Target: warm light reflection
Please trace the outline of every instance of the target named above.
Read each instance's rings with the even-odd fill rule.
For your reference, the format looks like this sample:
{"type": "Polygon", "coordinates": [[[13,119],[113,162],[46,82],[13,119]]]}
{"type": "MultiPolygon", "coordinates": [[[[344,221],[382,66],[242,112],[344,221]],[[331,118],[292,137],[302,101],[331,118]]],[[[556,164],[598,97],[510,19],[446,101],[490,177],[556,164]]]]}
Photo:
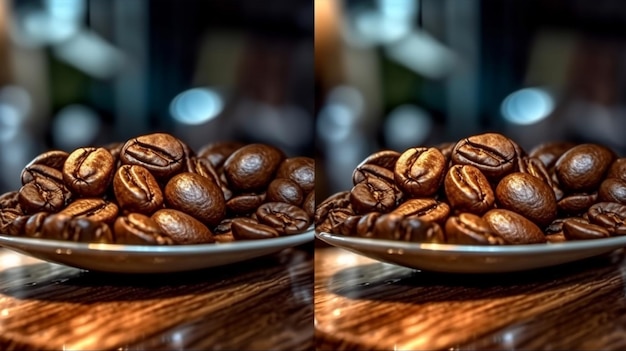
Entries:
{"type": "Polygon", "coordinates": [[[14,252],[8,251],[0,251],[0,268],[4,270],[8,269],[9,268],[21,266],[23,263],[23,256],[14,252]]]}
{"type": "Polygon", "coordinates": [[[346,265],[348,266],[356,264],[358,260],[357,256],[351,253],[345,252],[346,253],[342,252],[343,253],[338,254],[336,258],[336,262],[340,265],[346,265]]]}

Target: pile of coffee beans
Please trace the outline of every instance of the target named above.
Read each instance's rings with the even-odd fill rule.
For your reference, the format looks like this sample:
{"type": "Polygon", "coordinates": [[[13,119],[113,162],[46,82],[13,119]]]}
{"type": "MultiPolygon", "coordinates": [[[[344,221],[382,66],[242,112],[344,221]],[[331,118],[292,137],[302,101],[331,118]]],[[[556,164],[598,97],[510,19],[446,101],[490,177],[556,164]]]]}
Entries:
{"type": "Polygon", "coordinates": [[[316,231],[370,238],[378,238],[411,242],[480,245],[498,245],[548,243],[601,238],[626,235],[626,158],[621,158],[608,147],[593,143],[578,144],[557,141],[544,143],[527,152],[511,139],[499,133],[486,133],[431,147],[413,147],[401,152],[385,150],[371,154],[355,168],[352,177],[354,188],[331,195],[317,206],[314,219],[316,231]]]}
{"type": "Polygon", "coordinates": [[[232,141],[211,142],[196,152],[181,140],[167,133],[154,133],[99,147],[82,147],[69,152],[54,150],[40,154],[25,166],[21,174],[22,188],[0,195],[0,233],[8,235],[82,242],[149,245],[217,243],[278,237],[307,231],[313,220],[315,202],[314,195],[314,159],[305,156],[289,157],[281,150],[273,146],[259,143],[249,144],[232,141]]]}

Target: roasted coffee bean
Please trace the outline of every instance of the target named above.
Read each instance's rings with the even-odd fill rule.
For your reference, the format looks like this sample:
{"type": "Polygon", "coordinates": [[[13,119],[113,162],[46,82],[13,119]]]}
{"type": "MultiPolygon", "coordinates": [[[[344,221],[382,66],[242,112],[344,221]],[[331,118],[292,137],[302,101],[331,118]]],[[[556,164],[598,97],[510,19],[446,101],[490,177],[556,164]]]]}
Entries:
{"type": "Polygon", "coordinates": [[[0,195],[0,210],[14,210],[20,212],[18,213],[22,213],[19,203],[19,192],[17,191],[10,191],[0,195]]]}
{"type": "Polygon", "coordinates": [[[355,229],[356,227],[356,233],[355,231],[356,236],[368,238],[374,238],[374,229],[376,222],[379,217],[383,215],[383,213],[377,212],[369,212],[368,214],[362,215],[356,224],[355,229]]]}
{"type": "Polygon", "coordinates": [[[342,222],[333,229],[335,234],[339,234],[348,236],[352,236],[356,235],[357,229],[357,225],[362,216],[360,215],[351,215],[347,217],[342,222]]]}
{"type": "Polygon", "coordinates": [[[41,218],[42,220],[39,229],[39,235],[41,238],[59,240],[69,240],[71,234],[68,229],[69,223],[73,217],[62,213],[56,213],[41,218]]]}
{"type": "Polygon", "coordinates": [[[102,146],[110,152],[114,159],[116,165],[118,164],[120,157],[119,158],[122,149],[125,143],[123,142],[113,142],[102,146]]]}
{"type": "Polygon", "coordinates": [[[151,219],[156,222],[164,233],[173,240],[175,244],[196,244],[211,243],[215,242],[213,234],[207,226],[190,215],[174,209],[161,209],[152,214],[151,219]]]}
{"type": "Polygon", "coordinates": [[[60,213],[73,217],[78,217],[87,218],[91,220],[107,223],[112,225],[117,217],[119,210],[118,206],[115,203],[104,200],[100,198],[85,198],[83,199],[78,199],[71,203],[65,208],[60,213]]]}
{"type": "Polygon", "coordinates": [[[385,214],[373,212],[363,216],[353,216],[348,218],[345,223],[349,223],[345,226],[352,228],[350,234],[362,237],[410,242],[429,243],[445,243],[445,237],[441,227],[436,223],[423,221],[417,218],[407,218],[401,215],[391,213],[385,214]]]}
{"type": "Polygon", "coordinates": [[[199,157],[191,157],[187,159],[185,171],[197,174],[203,176],[212,180],[221,187],[222,185],[219,174],[218,173],[208,159],[203,158],[199,157]]]}
{"type": "Polygon", "coordinates": [[[0,235],[5,233],[11,236],[19,236],[23,235],[26,222],[30,217],[32,215],[20,215],[15,218],[7,224],[3,230],[0,230],[0,235]]]}
{"type": "Polygon", "coordinates": [[[591,205],[595,204],[598,198],[598,192],[592,193],[580,193],[567,195],[557,202],[558,210],[567,215],[578,215],[587,211],[591,205]]]}
{"type": "Polygon", "coordinates": [[[50,150],[39,155],[29,162],[25,168],[36,164],[41,165],[47,166],[61,171],[66,160],[70,153],[60,150],[50,150]]]}
{"type": "Polygon", "coordinates": [[[444,232],[439,224],[435,222],[428,222],[415,218],[408,217],[401,221],[397,230],[399,234],[398,240],[406,242],[425,243],[436,243],[441,244],[446,242],[446,237],[444,232]]]}
{"type": "Polygon", "coordinates": [[[339,226],[349,217],[355,215],[351,207],[337,207],[329,210],[324,217],[320,221],[316,223],[315,227],[315,231],[318,232],[336,233],[339,226]]]}
{"type": "Polygon", "coordinates": [[[153,133],[128,140],[124,145],[120,154],[120,159],[122,164],[137,165],[143,166],[147,169],[158,179],[166,179],[183,170],[184,165],[185,151],[180,141],[173,136],[165,133],[153,133]]]}
{"type": "Polygon", "coordinates": [[[277,230],[280,235],[289,235],[303,232],[308,228],[311,223],[310,218],[304,210],[296,206],[290,204],[279,202],[267,202],[258,207],[256,212],[257,218],[260,223],[268,225],[277,230]]]}
{"type": "Polygon", "coordinates": [[[567,241],[567,238],[566,238],[564,233],[561,230],[561,232],[549,234],[546,234],[546,239],[548,243],[562,243],[567,241]]]}
{"type": "Polygon", "coordinates": [[[486,177],[492,181],[498,180],[508,174],[514,171],[517,165],[516,162],[517,152],[513,141],[503,135],[496,133],[485,133],[466,138],[459,141],[453,149],[451,159],[453,164],[471,165],[479,169],[486,177]]]}
{"type": "Polygon", "coordinates": [[[395,164],[402,153],[394,150],[382,150],[371,154],[362,161],[356,168],[363,165],[367,164],[374,165],[385,168],[392,171],[395,169],[395,164]]]}
{"type": "Polygon", "coordinates": [[[528,153],[530,157],[537,158],[545,165],[548,170],[552,169],[560,156],[567,151],[576,145],[575,143],[563,141],[553,141],[540,144],[535,147],[528,153]]]}
{"type": "Polygon", "coordinates": [[[0,234],[6,234],[8,233],[8,229],[14,220],[23,215],[15,211],[11,210],[0,209],[0,234]]]}
{"type": "Polygon", "coordinates": [[[18,198],[20,206],[25,213],[30,214],[42,211],[55,213],[64,208],[71,199],[71,194],[66,187],[62,184],[47,178],[34,178],[33,180],[20,188],[18,198]]]}
{"type": "Polygon", "coordinates": [[[564,193],[560,188],[555,174],[549,171],[540,159],[535,157],[525,157],[520,164],[521,168],[520,169],[521,172],[530,174],[538,178],[547,184],[552,190],[555,195],[555,199],[558,201],[564,197],[564,193]]]}
{"type": "Polygon", "coordinates": [[[443,232],[437,223],[424,221],[417,218],[407,218],[401,215],[387,213],[376,217],[372,230],[371,236],[372,238],[392,240],[408,242],[431,243],[445,243],[445,238],[443,232]]]}
{"type": "Polygon", "coordinates": [[[626,181],[626,158],[618,158],[613,162],[607,173],[606,178],[617,178],[626,181]]]}
{"type": "Polygon", "coordinates": [[[515,158],[515,165],[513,171],[521,171],[522,168],[525,167],[525,161],[528,157],[527,153],[526,152],[521,146],[511,139],[510,140],[514,147],[516,155],[515,158]]]}
{"type": "Polygon", "coordinates": [[[216,243],[228,243],[233,242],[237,240],[234,236],[232,232],[233,231],[230,231],[226,233],[214,234],[214,239],[216,243]]]}
{"type": "Polygon", "coordinates": [[[539,227],[544,227],[551,223],[557,216],[557,204],[555,196],[551,188],[544,182],[528,173],[514,172],[504,177],[498,184],[495,192],[497,201],[500,207],[506,209],[516,212],[537,224],[539,227]]]}
{"type": "MultiPolygon", "coordinates": [[[[384,150],[370,155],[354,169],[352,180],[355,185],[350,191],[335,194],[323,201],[315,210],[316,231],[328,231],[336,234],[397,240],[407,231],[403,227],[408,219],[415,219],[417,223],[438,224],[444,241],[448,243],[465,244],[490,243],[483,238],[491,238],[491,243],[506,244],[560,243],[569,240],[563,232],[563,220],[572,217],[603,228],[611,235],[626,235],[626,206],[620,203],[626,199],[626,180],[619,180],[626,172],[626,162],[616,158],[616,154],[605,146],[594,144],[577,145],[567,142],[545,143],[527,152],[516,142],[498,133],[486,133],[465,138],[455,143],[440,144],[434,147],[445,159],[443,167],[445,174],[443,181],[427,187],[429,195],[419,197],[402,182],[397,171],[401,165],[409,168],[429,147],[413,147],[400,154],[384,150]],[[571,184],[577,172],[581,173],[578,186],[571,184]],[[393,163],[394,179],[390,180],[389,171],[393,163]],[[469,222],[478,227],[460,226],[463,222],[469,222]],[[612,202],[598,207],[597,201],[612,202]],[[592,178],[596,185],[590,185],[586,178],[592,178]],[[444,223],[448,223],[447,231],[441,230],[444,223]],[[464,233],[460,230],[469,230],[470,234],[464,233]]],[[[414,170],[422,170],[427,167],[415,167],[414,170]]],[[[579,233],[579,240],[585,236],[579,233]]]]}
{"type": "Polygon", "coordinates": [[[452,208],[461,212],[469,212],[481,215],[495,206],[495,195],[488,180],[478,168],[470,165],[454,165],[448,171],[444,180],[444,187],[446,196],[452,208]]]}
{"type": "Polygon", "coordinates": [[[285,202],[297,206],[301,206],[304,199],[304,193],[301,187],[294,181],[288,178],[275,178],[268,186],[266,196],[268,202],[285,202]]]}
{"type": "Polygon", "coordinates": [[[445,158],[441,152],[435,148],[417,147],[408,149],[402,153],[396,162],[394,170],[394,175],[397,186],[409,197],[423,197],[430,196],[436,193],[438,188],[442,184],[447,168],[447,164],[445,158]]]}
{"type": "Polygon", "coordinates": [[[568,240],[580,240],[597,239],[606,238],[610,236],[608,230],[599,225],[593,224],[581,218],[573,217],[564,220],[563,225],[563,231],[564,237],[568,240]]]}
{"type": "Polygon", "coordinates": [[[127,212],[135,212],[150,215],[155,211],[163,207],[164,199],[161,189],[156,179],[147,169],[142,166],[134,165],[123,165],[118,168],[113,180],[113,188],[115,196],[120,207],[127,212]]]}
{"type": "Polygon", "coordinates": [[[96,221],[86,218],[74,218],[70,221],[68,231],[69,229],[71,234],[67,240],[78,242],[111,244],[115,242],[114,234],[109,225],[105,223],[96,221]]]}
{"type": "Polygon", "coordinates": [[[339,208],[346,208],[350,206],[350,191],[342,191],[333,194],[328,197],[316,206],[314,220],[316,227],[320,225],[327,217],[329,213],[332,209],[339,208]]]}
{"type": "MultiPolygon", "coordinates": [[[[111,231],[118,214],[122,216],[118,222],[118,232],[121,225],[131,225],[133,217],[151,218],[160,210],[173,210],[198,219],[209,232],[225,218],[229,199],[228,214],[269,222],[260,224],[278,226],[272,230],[282,235],[304,231],[301,225],[309,226],[316,216],[314,185],[315,163],[311,157],[287,157],[283,151],[270,145],[260,144],[247,145],[237,142],[219,142],[206,145],[198,155],[189,145],[169,134],[155,133],[137,137],[124,142],[107,144],[102,147],[81,147],[71,152],[53,151],[40,155],[29,163],[22,172],[23,187],[18,191],[0,196],[0,230],[9,227],[11,234],[23,234],[29,228],[32,235],[41,237],[43,221],[50,214],[56,215],[48,226],[56,239],[85,241],[87,237],[97,241],[104,227],[111,231]],[[279,204],[278,211],[264,213],[258,210],[265,202],[279,204]],[[212,203],[216,187],[220,189],[219,204],[212,203]],[[203,182],[207,182],[213,187],[209,190],[203,182]],[[279,206],[295,206],[286,209],[279,206]],[[93,229],[90,223],[97,223],[93,229]],[[30,221],[37,217],[38,222],[30,221]]],[[[327,207],[323,220],[331,230],[347,215],[354,215],[347,192],[346,208],[327,207]]],[[[125,243],[143,243],[142,234],[128,233],[136,238],[120,238],[125,243]]],[[[228,232],[224,232],[220,242],[235,240],[229,225],[228,232]]],[[[193,241],[182,228],[177,243],[193,241]]],[[[162,211],[155,221],[164,233],[165,217],[162,211]]],[[[211,237],[200,242],[210,242],[216,238],[211,237]]]]}
{"type": "Polygon", "coordinates": [[[170,245],[174,243],[174,241],[162,231],[160,226],[156,222],[146,215],[139,213],[131,213],[126,216],[121,216],[116,219],[113,227],[115,235],[115,241],[118,244],[133,245],[170,245]]]}
{"type": "Polygon", "coordinates": [[[197,156],[203,158],[208,159],[211,163],[216,169],[220,169],[223,165],[224,162],[232,153],[245,145],[244,143],[233,141],[216,141],[208,144],[202,147],[198,152],[197,156]]]}
{"type": "Polygon", "coordinates": [[[24,236],[29,237],[40,238],[42,235],[42,228],[44,220],[50,215],[50,213],[44,212],[40,212],[30,215],[24,226],[24,236]]]}
{"type": "Polygon", "coordinates": [[[450,208],[448,204],[444,202],[441,202],[431,198],[422,198],[418,199],[408,199],[390,213],[406,217],[417,218],[426,222],[436,222],[443,225],[447,219],[450,213],[450,208]]]}
{"type": "Polygon", "coordinates": [[[371,237],[379,239],[395,240],[399,240],[401,236],[400,227],[400,222],[405,218],[401,215],[391,213],[381,214],[381,215],[377,217],[373,225],[371,237]]]}
{"type": "Polygon", "coordinates": [[[165,203],[171,208],[184,212],[192,216],[209,226],[215,226],[226,216],[226,202],[221,189],[213,180],[194,173],[187,172],[183,172],[172,177],[167,183],[164,190],[165,203]]]}
{"type": "Polygon", "coordinates": [[[227,182],[232,189],[239,192],[252,192],[264,190],[274,177],[277,170],[281,163],[286,157],[282,151],[275,147],[263,144],[249,144],[238,149],[229,156],[224,163],[224,173],[227,179],[227,182]]]}
{"type": "Polygon", "coordinates": [[[560,201],[565,195],[564,191],[562,190],[558,180],[558,178],[555,172],[552,172],[551,180],[552,182],[552,189],[555,194],[556,201],[560,201]]]}
{"type": "Polygon", "coordinates": [[[313,158],[299,156],[301,157],[290,157],[282,161],[276,173],[276,178],[286,178],[291,180],[297,184],[305,194],[313,190],[315,186],[315,163],[313,158]]]}
{"type": "Polygon", "coordinates": [[[353,172],[353,184],[355,185],[363,181],[368,177],[372,177],[384,180],[392,185],[395,181],[393,171],[378,165],[370,164],[362,164],[356,168],[353,172]]]}
{"type": "Polygon", "coordinates": [[[446,239],[448,244],[475,245],[500,245],[507,244],[506,240],[493,231],[487,222],[477,215],[470,213],[462,213],[456,216],[452,216],[448,218],[445,224],[446,239]]]}
{"type": "Polygon", "coordinates": [[[438,149],[443,154],[445,158],[447,164],[451,159],[451,155],[454,148],[456,144],[456,142],[445,142],[435,145],[434,147],[438,149]]]}
{"type": "Polygon", "coordinates": [[[372,211],[383,212],[385,213],[395,209],[402,199],[402,193],[393,184],[378,178],[370,177],[359,183],[352,188],[350,192],[350,202],[354,210],[358,214],[363,214],[372,211]]]}
{"type": "Polygon", "coordinates": [[[557,161],[555,167],[555,171],[561,186],[566,192],[592,192],[597,190],[605,175],[616,157],[614,153],[609,149],[603,146],[596,144],[582,144],[571,148],[562,155],[557,161]]]}
{"type": "Polygon", "coordinates": [[[306,196],[303,202],[302,207],[310,218],[314,218],[315,212],[315,204],[316,206],[315,197],[315,191],[313,190],[307,195],[306,196]]]}
{"type": "Polygon", "coordinates": [[[605,202],[615,202],[626,205],[626,181],[619,178],[607,178],[602,182],[598,191],[598,200],[605,202]]]}
{"type": "Polygon", "coordinates": [[[503,238],[508,244],[526,244],[545,243],[546,239],[541,229],[533,222],[518,213],[504,209],[493,209],[485,213],[482,217],[496,234],[503,238]]]}
{"type": "Polygon", "coordinates": [[[591,223],[599,225],[607,229],[611,235],[617,236],[626,235],[626,205],[612,202],[600,202],[591,206],[587,212],[589,220],[591,223]]]}
{"type": "Polygon", "coordinates": [[[59,213],[45,217],[41,229],[41,238],[78,242],[97,243],[114,244],[114,238],[113,233],[107,224],[89,219],[85,217],[74,217],[59,213]]]}
{"type": "Polygon", "coordinates": [[[231,229],[232,222],[234,218],[224,218],[218,225],[214,227],[213,231],[213,236],[217,244],[218,243],[224,243],[236,241],[231,229]]]}
{"type": "Polygon", "coordinates": [[[352,177],[354,185],[362,181],[366,176],[374,176],[385,179],[390,182],[395,182],[394,177],[395,163],[401,154],[399,152],[391,150],[383,150],[372,154],[365,158],[355,169],[352,177]]]}
{"type": "MultiPolygon", "coordinates": [[[[194,158],[196,157],[196,153],[195,152],[188,144],[183,141],[179,139],[178,141],[179,141],[182,147],[184,156],[183,159],[184,162],[188,162],[186,161],[190,158],[194,158]]],[[[183,169],[184,171],[184,166],[183,169]]]]}
{"type": "Polygon", "coordinates": [[[226,207],[228,212],[237,215],[243,215],[251,213],[255,211],[262,204],[266,201],[266,192],[256,194],[258,193],[239,194],[226,201],[226,207]]]}
{"type": "Polygon", "coordinates": [[[280,236],[277,230],[271,226],[260,223],[249,218],[235,218],[232,222],[231,227],[233,236],[238,240],[256,240],[261,239],[274,238],[280,236]]]}
{"type": "Polygon", "coordinates": [[[551,234],[555,234],[563,231],[562,230],[562,229],[564,218],[557,218],[544,229],[544,233],[547,235],[551,234]]]}
{"type": "Polygon", "coordinates": [[[214,235],[224,234],[230,232],[231,228],[232,220],[235,218],[231,217],[227,217],[222,220],[218,225],[214,227],[212,231],[214,235]]]}
{"type": "Polygon", "coordinates": [[[531,157],[523,157],[520,166],[520,172],[527,173],[536,177],[541,180],[553,189],[553,183],[552,178],[550,173],[546,167],[539,158],[531,157]]]}
{"type": "Polygon", "coordinates": [[[101,196],[108,188],[115,173],[115,160],[108,150],[101,148],[85,147],[87,148],[78,148],[69,155],[64,164],[62,173],[65,184],[70,191],[83,197],[92,197],[101,196]]]}
{"type": "Polygon", "coordinates": [[[21,179],[22,185],[27,184],[32,181],[37,177],[44,178],[54,181],[62,185],[64,181],[62,171],[58,169],[46,165],[40,164],[32,164],[24,168],[21,173],[21,179]]]}

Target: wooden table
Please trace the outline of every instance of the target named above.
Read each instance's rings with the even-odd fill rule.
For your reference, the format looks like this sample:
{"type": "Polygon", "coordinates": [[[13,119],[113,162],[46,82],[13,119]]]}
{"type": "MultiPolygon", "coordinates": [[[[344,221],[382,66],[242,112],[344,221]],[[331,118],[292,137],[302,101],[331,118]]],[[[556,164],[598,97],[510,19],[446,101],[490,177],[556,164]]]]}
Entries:
{"type": "Polygon", "coordinates": [[[379,262],[336,248],[317,248],[315,254],[315,299],[316,345],[318,350],[513,350],[626,350],[626,261],[620,251],[614,253],[556,267],[508,274],[470,275],[428,273],[379,262]]]}
{"type": "Polygon", "coordinates": [[[22,349],[27,350],[94,350],[98,349],[133,350],[179,350],[183,349],[246,350],[309,350],[313,348],[313,243],[285,250],[280,253],[231,265],[192,272],[156,275],[121,275],[90,272],[38,260],[0,248],[0,350],[22,349]]]}

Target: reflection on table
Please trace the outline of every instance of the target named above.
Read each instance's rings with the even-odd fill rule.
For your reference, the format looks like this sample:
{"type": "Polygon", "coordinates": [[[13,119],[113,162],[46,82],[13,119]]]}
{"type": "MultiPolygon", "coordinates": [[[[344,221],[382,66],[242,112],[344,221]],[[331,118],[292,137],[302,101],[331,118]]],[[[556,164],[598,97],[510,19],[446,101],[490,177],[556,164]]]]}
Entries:
{"type": "Polygon", "coordinates": [[[337,248],[315,248],[315,295],[316,345],[318,350],[335,350],[372,349],[380,350],[531,349],[626,350],[624,334],[626,323],[626,264],[621,250],[612,253],[564,265],[523,272],[500,274],[468,275],[425,272],[380,262],[337,248]]]}
{"type": "Polygon", "coordinates": [[[130,349],[169,350],[173,349],[304,350],[313,348],[313,310],[312,303],[313,264],[312,243],[271,255],[235,264],[197,271],[172,274],[121,275],[90,272],[38,260],[0,248],[0,349],[72,349],[76,350],[101,349],[130,349]]]}

